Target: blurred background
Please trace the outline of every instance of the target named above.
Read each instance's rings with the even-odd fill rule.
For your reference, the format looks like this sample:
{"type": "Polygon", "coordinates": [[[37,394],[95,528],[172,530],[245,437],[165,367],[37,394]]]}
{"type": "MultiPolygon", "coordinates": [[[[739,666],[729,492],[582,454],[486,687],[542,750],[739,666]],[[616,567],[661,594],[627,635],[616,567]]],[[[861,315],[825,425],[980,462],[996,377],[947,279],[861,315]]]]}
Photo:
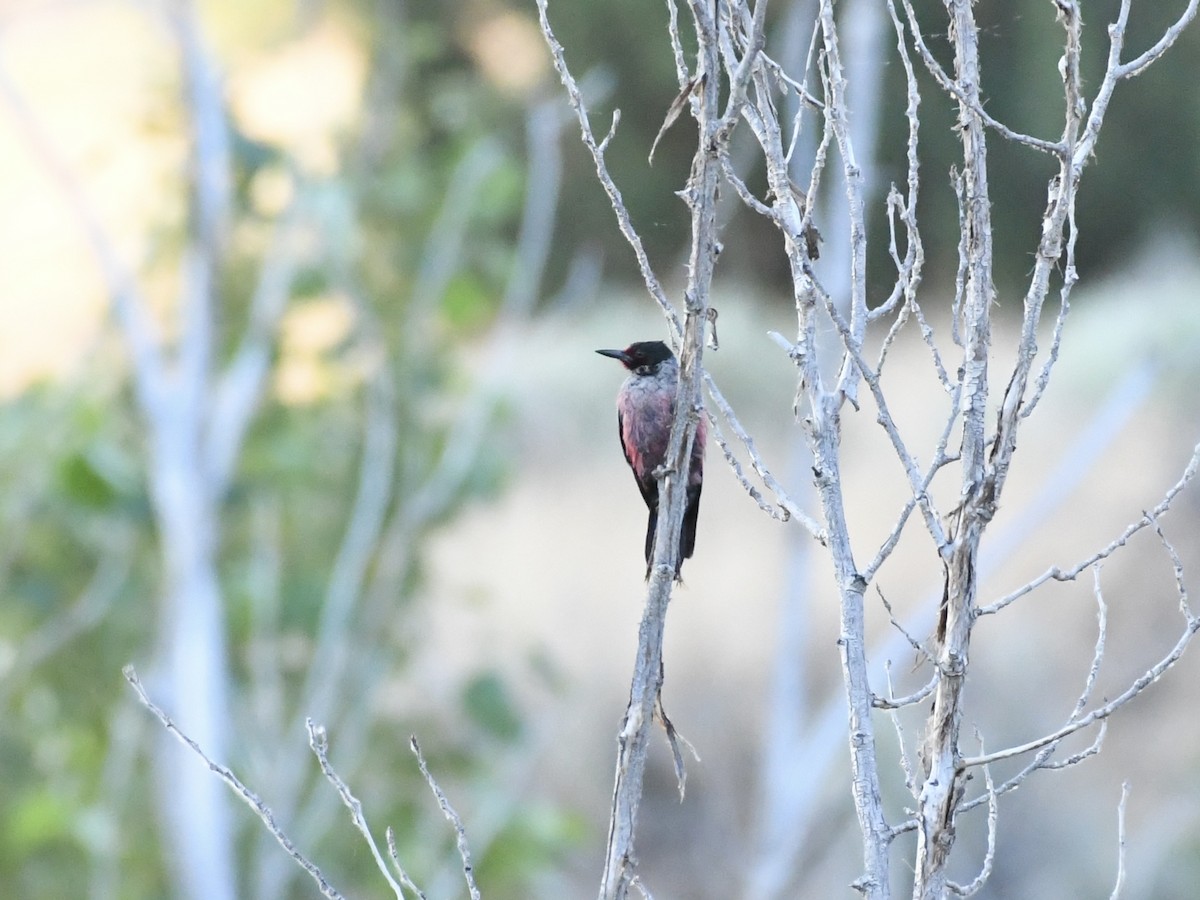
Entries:
{"type": "MultiPolygon", "coordinates": [[[[644,510],[617,446],[612,402],[623,372],[591,351],[665,336],[585,153],[529,4],[499,0],[286,0],[186,2],[3,0],[0,22],[0,882],[16,897],[314,897],[317,889],[245,808],[138,704],[120,670],[133,662],[153,699],[272,808],[279,824],[347,895],[384,896],[388,889],[306,744],[306,715],[329,728],[331,763],[358,794],[377,836],[392,825],[401,859],[431,898],[465,896],[453,838],[406,747],[414,733],[466,823],[486,898],[591,896],[600,877],[614,754],[641,613],[644,510]]],[[[665,744],[653,748],[639,830],[640,872],[655,897],[851,897],[861,847],[849,794],[834,590],[827,558],[794,526],[763,516],[711,446],[697,548],[667,623],[665,707],[699,753],[680,803],[665,744]]],[[[1197,237],[1200,214],[1200,29],[1192,28],[1159,65],[1119,88],[1079,197],[1079,274],[1056,380],[1023,434],[1004,504],[986,539],[981,598],[989,603],[1053,565],[1069,567],[1107,544],[1180,477],[1197,439],[1197,237]]],[[[1200,660],[1195,652],[1111,722],[1102,753],[1071,769],[1041,773],[1002,799],[989,897],[1107,896],[1115,877],[1120,785],[1130,781],[1126,898],[1192,898],[1200,881],[1200,725],[1193,711],[1200,660]]],[[[680,295],[688,217],[680,200],[695,133],[682,119],[645,160],[676,87],[662,4],[553,0],[549,15],[603,133],[615,107],[623,114],[608,160],[660,277],[680,295]]],[[[775,233],[728,198],[721,208],[724,248],[714,294],[722,346],[705,361],[781,481],[815,514],[802,432],[793,422],[794,369],[765,332],[795,332],[786,267],[775,233]]],[[[977,729],[989,750],[1030,739],[1065,722],[1088,673],[1096,638],[1095,586],[1089,576],[1037,592],[977,626],[965,740],[977,729]]],[[[883,195],[905,179],[903,81],[890,24],[876,3],[838,3],[871,202],[871,291],[876,303],[891,289],[883,195]]],[[[1053,139],[1061,132],[1060,35],[1050,3],[979,0],[988,111],[1014,128],[1053,139]]],[[[1170,559],[1156,537],[1141,534],[1102,568],[1109,632],[1095,697],[1113,696],[1172,648],[1183,626],[1170,559]]],[[[992,372],[1004,388],[1051,161],[996,139],[990,144],[999,300],[992,372]]],[[[945,355],[957,256],[953,108],[922,74],[923,303],[945,355]]],[[[844,414],[848,510],[860,561],[871,558],[906,500],[906,483],[870,408],[844,414]]],[[[947,411],[919,333],[907,328],[890,354],[885,382],[896,418],[919,459],[928,460],[947,411]]],[[[928,634],[942,579],[936,553],[913,522],[876,583],[915,636],[928,634]]],[[[877,690],[913,691],[927,676],[874,595],[868,613],[877,690]]],[[[924,709],[876,720],[891,822],[905,818],[899,740],[912,756],[924,709]]],[[[772,4],[768,50],[800,71],[812,32],[812,2],[772,4]]],[[[1163,523],[1193,586],[1200,561],[1200,499],[1185,491],[1163,523]]],[[[818,271],[836,291],[845,245],[834,183],[818,200],[824,243],[818,271]]],[[[1085,85],[1099,82],[1115,0],[1086,4],[1085,85]]],[[[1147,48],[1183,3],[1136,3],[1125,55],[1147,48]]],[[[983,859],[987,828],[982,807],[961,820],[956,875],[970,881],[983,859]]],[[[946,50],[941,3],[916,4],[934,52],[946,50]]],[[[895,888],[907,891],[911,834],[895,844],[895,888]]],[[[750,146],[735,148],[752,189],[765,190],[750,146]]],[[[958,493],[950,472],[933,487],[943,510],[958,493]]]]}

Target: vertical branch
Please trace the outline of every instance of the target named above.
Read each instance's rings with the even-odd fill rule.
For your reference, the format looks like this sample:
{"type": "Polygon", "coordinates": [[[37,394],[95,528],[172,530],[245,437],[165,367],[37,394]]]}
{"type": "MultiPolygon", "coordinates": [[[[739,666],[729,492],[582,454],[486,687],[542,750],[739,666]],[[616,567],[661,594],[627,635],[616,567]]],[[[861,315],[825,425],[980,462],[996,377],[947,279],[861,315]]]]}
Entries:
{"type": "MultiPolygon", "coordinates": [[[[841,435],[840,411],[846,399],[853,399],[858,373],[853,360],[866,326],[864,241],[861,178],[848,135],[845,84],[831,2],[823,0],[819,13],[825,53],[825,103],[826,131],[837,141],[845,172],[851,227],[850,281],[852,326],[849,330],[842,370],[834,389],[824,389],[817,374],[801,374],[801,388],[807,392],[809,413],[804,422],[813,456],[813,474],[824,512],[839,599],[840,631],[838,640],[849,715],[848,727],[853,799],[863,842],[863,873],[853,886],[865,896],[882,900],[890,896],[888,857],[892,833],[884,814],[872,718],[872,696],[867,659],[864,596],[867,585],[855,562],[845,510],[840,463],[841,435]]],[[[799,304],[801,334],[812,335],[814,327],[814,301],[799,304]]],[[[808,273],[810,262],[801,261],[806,280],[797,284],[799,294],[815,298],[816,290],[808,273]]],[[[809,339],[807,343],[813,357],[817,348],[809,339]]]]}
{"type": "MultiPolygon", "coordinates": [[[[846,76],[841,56],[839,36],[834,20],[832,3],[821,3],[819,15],[827,72],[826,118],[842,161],[842,174],[845,185],[846,212],[849,226],[849,269],[848,273],[850,341],[855,350],[862,346],[867,323],[866,282],[866,238],[863,173],[850,134],[846,76]]],[[[853,402],[856,398],[859,373],[850,351],[844,355],[837,383],[839,392],[853,402]]],[[[876,16],[875,11],[851,10],[872,22],[876,16]]]]}
{"type": "Polygon", "coordinates": [[[853,798],[863,840],[864,872],[855,885],[865,896],[882,900],[890,896],[888,877],[888,852],[892,833],[884,816],[873,725],[871,720],[872,700],[866,650],[864,599],[866,583],[855,566],[841,488],[839,394],[822,392],[813,398],[813,408],[806,422],[814,458],[814,475],[824,510],[840,603],[840,632],[838,640],[849,709],[849,736],[853,798]]]}
{"type": "Polygon", "coordinates": [[[984,531],[994,512],[995,496],[985,489],[986,444],[984,420],[988,395],[988,356],[990,348],[990,309],[994,294],[992,279],[992,239],[984,125],[976,111],[980,108],[980,67],[977,30],[970,0],[946,0],[950,16],[950,37],[955,50],[955,75],[959,99],[959,129],[963,146],[962,184],[965,266],[960,328],[964,342],[961,402],[963,429],[961,453],[962,489],[950,543],[941,549],[946,566],[945,584],[933,651],[939,677],[922,755],[926,775],[919,797],[914,897],[920,900],[940,900],[948,890],[946,868],[955,837],[955,818],[963,789],[959,745],[964,687],[976,595],[979,546],[984,531]]]}
{"type": "Polygon", "coordinates": [[[996,499],[1002,489],[1015,446],[1018,423],[1033,409],[1023,409],[1029,378],[1038,349],[1037,332],[1043,305],[1049,289],[1051,274],[1063,255],[1065,226],[1070,221],[1071,231],[1061,293],[1061,308],[1055,340],[1039,381],[1039,396],[1049,378],[1050,368],[1057,355],[1062,323],[1069,308],[1069,295],[1078,277],[1074,262],[1074,247],[1077,233],[1074,224],[1075,197],[1082,168],[1074,163],[1085,107],[1082,91],[1081,56],[1082,21],[1077,3],[1062,2],[1058,6],[1058,15],[1065,28],[1065,49],[1059,65],[1064,87],[1065,124],[1060,148],[1060,170],[1050,183],[1032,277],[1025,296],[1022,329],[1014,369],[1002,403],[992,455],[991,490],[996,499]]]}
{"type": "Polygon", "coordinates": [[[816,152],[803,209],[792,186],[782,134],[765,65],[754,73],[752,102],[743,113],[762,150],[773,202],[769,215],[782,232],[793,283],[798,323],[798,342],[787,351],[798,369],[797,413],[802,416],[812,455],[816,486],[824,512],[826,543],[830,550],[840,602],[840,648],[849,709],[849,730],[853,799],[863,837],[864,873],[854,886],[872,899],[889,897],[888,854],[892,833],[884,815],[871,713],[872,701],[866,658],[864,596],[866,582],[855,563],[845,511],[840,464],[840,409],[847,398],[852,398],[860,371],[856,360],[867,323],[865,300],[865,252],[861,176],[849,137],[847,97],[832,3],[823,0],[817,13],[823,45],[824,133],[816,152]],[[846,344],[839,377],[831,390],[824,386],[821,375],[822,346],[817,340],[819,305],[833,306],[814,278],[806,232],[823,168],[828,145],[836,141],[844,165],[851,211],[849,268],[850,320],[843,334],[846,344]]]}
{"type": "Polygon", "coordinates": [[[1118,859],[1116,879],[1113,890],[1110,896],[1110,900],[1119,900],[1125,883],[1126,873],[1126,808],[1131,785],[1127,781],[1122,784],[1122,790],[1118,808],[1118,859]]]}
{"type": "MultiPolygon", "coordinates": [[[[48,140],[13,85],[0,70],[0,91],[83,227],[101,266],[116,317],[133,360],[133,381],[149,444],[149,479],[162,558],[163,599],[160,623],[163,636],[163,675],[174,703],[187,712],[190,726],[204,744],[220,754],[228,725],[227,667],[223,615],[215,562],[218,534],[217,504],[220,494],[211,481],[212,470],[202,446],[211,380],[215,270],[229,207],[228,129],[214,63],[204,46],[195,8],[181,1],[168,12],[180,47],[192,144],[191,235],[183,263],[180,336],[173,347],[159,331],[134,273],[122,260],[75,177],[48,140]]],[[[160,760],[161,802],[183,895],[218,899],[234,897],[236,882],[229,809],[217,786],[170,745],[165,743],[160,760]]]]}
{"type": "Polygon", "coordinates": [[[205,43],[194,0],[173,0],[168,15],[172,21],[183,64],[185,98],[191,125],[191,156],[192,224],[197,242],[215,257],[219,255],[226,239],[232,204],[232,184],[231,137],[223,103],[220,74],[205,43]]]}
{"type": "Polygon", "coordinates": [[[701,361],[708,300],[716,254],[716,196],[720,170],[719,64],[715,5],[705,0],[693,0],[689,4],[699,43],[697,71],[700,87],[693,111],[698,123],[698,145],[683,196],[691,211],[691,244],[685,300],[686,308],[675,419],[660,485],[660,509],[650,583],[639,632],[639,641],[627,710],[618,737],[618,754],[605,864],[599,896],[603,900],[624,900],[636,880],[634,842],[653,712],[663,684],[662,645],[684,511],[691,449],[701,413],[700,400],[701,361]]]}

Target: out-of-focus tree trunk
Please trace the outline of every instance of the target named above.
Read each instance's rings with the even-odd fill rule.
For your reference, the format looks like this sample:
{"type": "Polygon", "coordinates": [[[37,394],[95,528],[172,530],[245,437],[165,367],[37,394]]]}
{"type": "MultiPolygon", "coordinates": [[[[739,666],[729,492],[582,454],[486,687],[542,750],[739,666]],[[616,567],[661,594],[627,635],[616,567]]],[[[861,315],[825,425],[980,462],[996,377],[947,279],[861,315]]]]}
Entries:
{"type": "MultiPolygon", "coordinates": [[[[758,900],[789,896],[799,856],[817,814],[817,798],[825,779],[826,764],[815,759],[803,693],[810,616],[811,542],[795,531],[788,543],[787,582],[782,596],[759,777],[760,798],[752,863],[747,870],[743,897],[758,900]]],[[[883,91],[885,10],[873,0],[848,0],[840,5],[841,40],[854,115],[850,124],[863,168],[864,196],[871,201],[875,150],[883,91]]],[[[849,217],[844,198],[845,185],[840,168],[830,172],[830,189],[818,198],[819,211],[815,216],[825,237],[820,265],[830,294],[847,302],[850,296],[849,217]]],[[[803,71],[810,38],[818,26],[816,0],[797,0],[790,7],[783,31],[787,44],[779,49],[782,64],[791,72],[803,71]]],[[[790,165],[796,184],[805,184],[819,135],[810,128],[802,133],[802,152],[794,152],[790,165]]],[[[790,469],[795,473],[793,485],[803,484],[811,469],[811,458],[804,446],[797,444],[790,469]]],[[[822,359],[837,361],[840,342],[832,326],[823,331],[822,359]]],[[[841,731],[830,733],[831,742],[822,757],[832,759],[844,744],[841,731]]],[[[793,102],[790,114],[800,114],[799,102],[793,102]]],[[[812,495],[796,489],[794,496],[812,495]]]]}
{"type": "MultiPolygon", "coordinates": [[[[151,476],[163,568],[163,593],[160,626],[161,655],[157,675],[180,724],[217,759],[225,758],[230,718],[228,659],[222,599],[215,556],[218,534],[218,510],[204,477],[197,432],[183,410],[176,410],[167,423],[156,423],[151,476]]],[[[167,832],[177,883],[188,898],[234,898],[237,890],[229,803],[226,788],[199,765],[194,755],[168,734],[160,735],[158,767],[160,810],[167,832]]]]}

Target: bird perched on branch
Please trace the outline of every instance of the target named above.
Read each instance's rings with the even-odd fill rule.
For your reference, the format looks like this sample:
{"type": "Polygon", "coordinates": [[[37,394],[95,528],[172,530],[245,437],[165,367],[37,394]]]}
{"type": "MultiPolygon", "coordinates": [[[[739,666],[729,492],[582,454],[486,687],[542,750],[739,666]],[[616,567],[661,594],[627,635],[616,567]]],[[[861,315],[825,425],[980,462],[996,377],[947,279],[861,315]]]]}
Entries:
{"type": "MultiPolygon", "coordinates": [[[[621,387],[617,397],[619,436],[622,449],[649,511],[645,548],[648,579],[653,556],[659,499],[658,482],[653,473],[664,463],[674,418],[679,366],[670,349],[661,341],[635,342],[623,350],[601,349],[596,353],[619,360],[630,373],[621,387]]],[[[683,560],[693,555],[702,482],[707,423],[702,417],[698,423],[690,457],[687,485],[687,499],[680,539],[675,575],[678,580],[683,560]]]]}

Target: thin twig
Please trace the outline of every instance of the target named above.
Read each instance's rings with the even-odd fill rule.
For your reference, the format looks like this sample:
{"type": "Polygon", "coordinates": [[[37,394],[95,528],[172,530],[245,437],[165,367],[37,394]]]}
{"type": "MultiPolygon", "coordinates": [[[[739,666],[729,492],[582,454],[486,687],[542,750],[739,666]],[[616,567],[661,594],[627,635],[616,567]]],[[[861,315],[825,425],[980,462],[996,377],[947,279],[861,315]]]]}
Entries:
{"type": "Polygon", "coordinates": [[[983,756],[962,759],[959,763],[959,771],[1025,754],[1059,741],[1063,738],[1108,717],[1139,695],[1176,664],[1185,652],[1200,627],[1200,618],[1189,618],[1178,640],[1170,651],[1113,700],[1066,724],[1055,731],[1031,741],[983,756]]]}
{"type": "Polygon", "coordinates": [[[684,747],[699,764],[700,756],[693,744],[677,730],[663,707],[661,693],[656,700],[655,714],[663,726],[665,737],[672,756],[681,804],[685,798],[686,776],[686,769],[683,756],[684,747]]]}
{"type": "Polygon", "coordinates": [[[851,323],[847,322],[827,294],[825,308],[841,335],[847,356],[868,386],[877,407],[877,422],[889,437],[895,454],[904,468],[909,481],[910,490],[923,514],[927,528],[939,550],[948,543],[941,519],[927,490],[928,484],[917,462],[908,450],[891,413],[878,375],[869,365],[861,352],[861,344],[853,332],[851,323]]]}
{"type": "Polygon", "coordinates": [[[1116,878],[1113,890],[1110,896],[1110,900],[1119,900],[1126,879],[1126,813],[1127,803],[1130,791],[1130,783],[1126,780],[1122,785],[1121,797],[1118,806],[1118,862],[1116,878]]]}
{"type": "Polygon", "coordinates": [[[977,616],[993,615],[1050,580],[1062,582],[1072,581],[1080,574],[1099,562],[1108,558],[1120,548],[1126,545],[1133,536],[1147,527],[1152,527],[1158,518],[1167,512],[1175,498],[1195,477],[1200,466],[1200,444],[1197,444],[1187,466],[1178,481],[1168,489],[1159,503],[1139,519],[1128,526],[1112,541],[1103,548],[1067,570],[1054,565],[1040,575],[992,603],[981,607],[976,612],[977,616]]]}
{"type": "MultiPolygon", "coordinates": [[[[704,371],[703,380],[713,403],[725,418],[730,427],[746,449],[753,469],[762,480],[765,486],[775,495],[780,507],[801,524],[817,542],[825,546],[827,539],[826,531],[794,501],[768,468],[756,448],[754,441],[741,425],[728,403],[720,392],[710,374],[704,371]]],[[[711,414],[708,417],[713,421],[715,434],[721,435],[711,414]]],[[[739,465],[735,470],[735,475],[741,470],[739,465]]],[[[743,481],[744,486],[750,487],[747,482],[743,481]]]]}
{"type": "Polygon", "coordinates": [[[921,702],[930,696],[937,685],[938,677],[935,672],[934,677],[918,690],[908,695],[897,698],[885,698],[874,696],[872,704],[875,708],[885,710],[897,709],[907,706],[914,705],[921,702]]]}
{"type": "MultiPolygon", "coordinates": [[[[1157,42],[1137,57],[1120,66],[1117,72],[1120,78],[1125,79],[1137,76],[1164,54],[1175,42],[1186,28],[1195,18],[1200,7],[1198,0],[1191,0],[1176,21],[1166,29],[1157,42]]],[[[1130,0],[1124,0],[1123,7],[1128,7],[1130,0]]]]}
{"type": "Polygon", "coordinates": [[[1083,712],[1089,702],[1099,675],[1105,651],[1107,632],[1107,608],[1103,596],[1100,577],[1100,564],[1093,569],[1094,579],[1094,588],[1093,592],[1097,607],[1098,631],[1091,664],[1082,690],[1071,715],[1072,719],[1078,718],[1083,712]]]}
{"type": "Polygon", "coordinates": [[[407,873],[400,862],[393,829],[389,825],[385,830],[385,840],[389,856],[396,871],[401,884],[413,892],[418,900],[426,900],[426,894],[418,888],[407,873]]]}
{"type": "Polygon", "coordinates": [[[918,655],[931,663],[936,667],[936,662],[931,656],[926,648],[910,634],[898,620],[890,603],[879,585],[875,584],[876,591],[887,613],[892,624],[903,636],[918,655]]]}
{"type": "MultiPolygon", "coordinates": [[[[617,219],[619,229],[633,250],[647,289],[671,324],[675,335],[682,334],[682,325],[677,312],[668,298],[651,266],[641,238],[634,228],[620,191],[608,170],[604,154],[605,146],[597,143],[592,130],[589,116],[577,83],[567,66],[563,48],[557,39],[549,22],[547,8],[547,0],[537,0],[541,30],[550,50],[554,66],[566,91],[579,123],[583,142],[591,154],[598,178],[609,200],[617,219]]],[[[617,120],[615,112],[613,126],[615,130],[617,120]]]]}
{"type": "Polygon", "coordinates": [[[350,810],[353,823],[365,839],[377,867],[399,900],[404,900],[404,891],[400,884],[394,879],[372,834],[364,814],[362,804],[332,767],[328,759],[328,739],[326,730],[323,726],[315,724],[309,717],[305,723],[308,735],[309,745],[317,759],[323,774],[334,787],[345,805],[350,810]]]}
{"type": "MultiPolygon", "coordinates": [[[[1097,731],[1096,738],[1085,748],[1061,760],[1049,760],[1049,753],[1035,768],[1049,770],[1057,770],[1072,767],[1100,753],[1103,748],[1104,740],[1107,734],[1107,721],[1102,721],[1097,731]]],[[[1047,750],[1056,750],[1058,744],[1048,745],[1047,750]]]]}
{"type": "Polygon", "coordinates": [[[123,669],[123,675],[137,695],[139,700],[161,723],[168,731],[202,760],[208,768],[231,788],[237,796],[253,810],[281,846],[315,881],[322,895],[333,900],[343,900],[343,896],[329,884],[318,867],[304,856],[276,823],[271,809],[236,777],[230,769],[210,759],[196,741],[181,731],[169,716],[150,699],[133,666],[127,664],[123,669]]]}
{"type": "Polygon", "coordinates": [[[959,102],[968,106],[975,115],[985,124],[1012,142],[1019,143],[1047,153],[1061,157],[1066,150],[1061,143],[1049,141],[1015,131],[997,120],[985,111],[978,98],[964,91],[959,85],[945,70],[932,54],[925,42],[918,24],[910,0],[903,0],[903,2],[914,44],[927,68],[941,87],[959,102]]]}
{"type": "Polygon", "coordinates": [[[1163,531],[1156,515],[1147,512],[1146,517],[1150,520],[1160,542],[1171,561],[1179,602],[1180,612],[1187,619],[1192,619],[1193,615],[1188,600],[1188,591],[1185,584],[1183,563],[1178,553],[1163,531]]]}
{"type": "Polygon", "coordinates": [[[905,785],[914,799],[918,797],[919,790],[907,747],[905,735],[899,712],[899,706],[895,705],[894,692],[891,671],[891,660],[885,663],[885,671],[888,689],[887,708],[891,713],[891,717],[896,734],[900,765],[904,776],[905,785]]]}
{"type": "Polygon", "coordinates": [[[414,734],[410,739],[410,747],[417,759],[420,770],[445,816],[455,830],[457,848],[462,861],[463,871],[471,900],[480,900],[480,893],[475,883],[473,866],[465,829],[461,819],[450,803],[448,798],[431,774],[414,734]]]}
{"type": "MultiPolygon", "coordinates": [[[[1062,760],[1052,761],[1052,757],[1059,747],[1059,742],[1054,742],[1042,748],[1035,756],[1033,760],[995,789],[997,797],[1002,796],[1020,787],[1033,772],[1041,770],[1061,770],[1077,765],[1101,752],[1107,731],[1107,721],[1101,721],[1094,741],[1086,748],[1062,760]]],[[[986,793],[964,803],[960,809],[960,813],[965,813],[988,801],[986,793]]]]}
{"type": "MultiPolygon", "coordinates": [[[[998,817],[998,805],[997,794],[989,767],[984,766],[984,774],[988,807],[987,830],[987,845],[984,859],[979,874],[969,884],[961,886],[949,881],[948,886],[951,892],[962,897],[971,897],[984,887],[991,875],[994,863],[998,817]]],[[[983,751],[983,739],[979,737],[980,751],[983,751]]]]}

